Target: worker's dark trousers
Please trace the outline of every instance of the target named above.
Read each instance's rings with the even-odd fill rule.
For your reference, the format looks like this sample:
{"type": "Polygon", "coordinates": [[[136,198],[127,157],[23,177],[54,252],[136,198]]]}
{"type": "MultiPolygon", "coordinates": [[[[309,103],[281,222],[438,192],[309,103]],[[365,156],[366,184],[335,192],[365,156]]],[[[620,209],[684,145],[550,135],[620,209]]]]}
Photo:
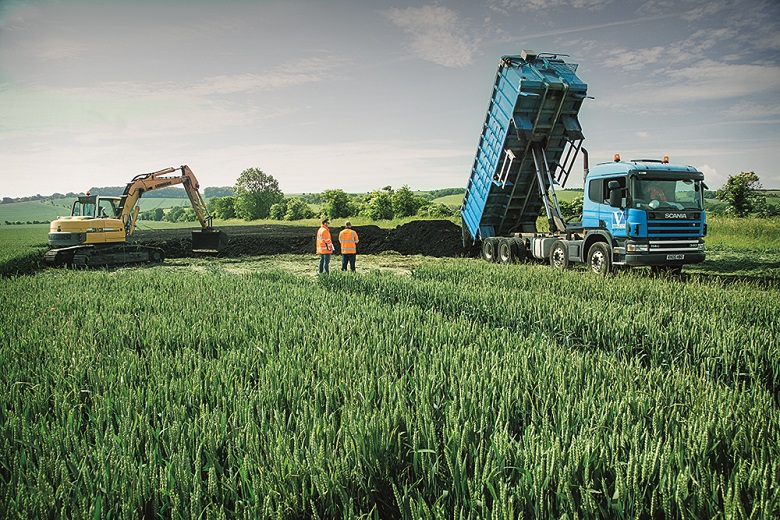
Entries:
{"type": "Polygon", "coordinates": [[[345,271],[347,270],[347,265],[349,264],[351,271],[355,271],[356,254],[342,254],[342,270],[345,271]]]}
{"type": "Polygon", "coordinates": [[[320,254],[319,268],[318,270],[319,274],[329,274],[329,265],[331,254],[320,254]]]}

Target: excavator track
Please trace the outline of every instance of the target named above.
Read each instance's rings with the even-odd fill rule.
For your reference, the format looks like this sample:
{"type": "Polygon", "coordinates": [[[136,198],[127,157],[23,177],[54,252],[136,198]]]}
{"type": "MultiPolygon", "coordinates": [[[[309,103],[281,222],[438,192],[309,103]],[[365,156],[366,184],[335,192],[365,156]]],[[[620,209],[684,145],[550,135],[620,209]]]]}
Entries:
{"type": "Polygon", "coordinates": [[[154,262],[162,262],[165,256],[163,249],[154,247],[130,244],[102,246],[87,245],[76,246],[51,250],[45,254],[44,260],[51,266],[95,267],[102,266],[114,266],[154,262]]]}

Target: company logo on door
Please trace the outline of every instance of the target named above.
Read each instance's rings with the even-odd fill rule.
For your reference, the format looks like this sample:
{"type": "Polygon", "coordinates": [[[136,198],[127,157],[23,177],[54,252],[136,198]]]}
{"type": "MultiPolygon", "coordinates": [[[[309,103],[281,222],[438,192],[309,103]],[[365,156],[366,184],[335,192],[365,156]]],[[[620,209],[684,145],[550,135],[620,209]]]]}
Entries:
{"type": "Polygon", "coordinates": [[[624,212],[619,211],[617,212],[613,212],[612,217],[612,229],[626,229],[626,218],[624,212]]]}

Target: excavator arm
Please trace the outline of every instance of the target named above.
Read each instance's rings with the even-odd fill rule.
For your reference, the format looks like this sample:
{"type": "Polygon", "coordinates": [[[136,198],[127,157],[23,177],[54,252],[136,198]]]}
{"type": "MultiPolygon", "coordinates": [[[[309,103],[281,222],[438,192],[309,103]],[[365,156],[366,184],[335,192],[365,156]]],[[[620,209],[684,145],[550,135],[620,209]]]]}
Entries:
{"type": "Polygon", "coordinates": [[[199,191],[199,184],[191,169],[186,164],[176,168],[170,167],[156,172],[141,174],[133,178],[126,186],[119,205],[119,213],[127,236],[131,236],[135,229],[138,213],[137,201],[145,192],[174,185],[183,184],[196,216],[201,225],[201,231],[193,231],[193,251],[202,252],[217,252],[227,244],[227,238],[224,233],[212,227],[212,218],[207,209],[205,201],[199,191]],[[170,175],[179,171],[179,175],[170,175]]]}

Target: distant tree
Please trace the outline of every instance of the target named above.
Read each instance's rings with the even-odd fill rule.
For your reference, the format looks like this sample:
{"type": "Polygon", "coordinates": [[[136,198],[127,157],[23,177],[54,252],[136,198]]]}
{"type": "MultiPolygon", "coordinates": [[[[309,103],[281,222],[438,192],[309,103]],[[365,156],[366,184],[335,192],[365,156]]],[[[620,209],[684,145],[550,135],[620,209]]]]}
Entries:
{"type": "Polygon", "coordinates": [[[461,194],[465,194],[465,188],[443,188],[445,189],[431,190],[429,192],[432,198],[438,198],[450,195],[461,194]]]}
{"type": "Polygon", "coordinates": [[[215,218],[224,220],[231,219],[236,217],[234,207],[235,196],[227,196],[225,197],[218,197],[209,199],[207,203],[207,208],[210,214],[215,218]]]}
{"type": "Polygon", "coordinates": [[[447,205],[440,203],[436,203],[434,204],[429,204],[419,209],[417,215],[421,217],[438,218],[447,218],[452,216],[453,212],[447,205]]]}
{"type": "Polygon", "coordinates": [[[309,204],[322,204],[322,194],[318,193],[307,194],[305,193],[300,196],[300,198],[309,204]]]}
{"type": "Polygon", "coordinates": [[[182,222],[192,222],[197,220],[197,216],[196,216],[194,208],[190,207],[185,209],[185,213],[181,216],[179,221],[182,222]]]}
{"type": "Polygon", "coordinates": [[[275,220],[283,220],[287,211],[287,206],[289,199],[286,198],[279,202],[272,205],[269,211],[269,218],[275,220]]]}
{"type": "Polygon", "coordinates": [[[392,194],[392,199],[393,213],[395,218],[402,218],[416,215],[421,208],[429,204],[431,202],[424,197],[414,194],[410,189],[408,185],[404,185],[392,194]]]}
{"type": "Polygon", "coordinates": [[[570,201],[560,200],[559,203],[562,215],[565,218],[578,216],[582,213],[583,203],[583,196],[577,196],[570,201]]]}
{"type": "Polygon", "coordinates": [[[351,202],[349,195],[342,190],[338,189],[331,190],[325,190],[322,194],[322,198],[324,202],[323,214],[332,219],[337,218],[343,218],[352,215],[354,211],[354,207],[351,202]]]}
{"type": "Polygon", "coordinates": [[[183,216],[185,212],[184,207],[180,206],[177,206],[170,208],[168,212],[164,215],[164,220],[168,222],[179,222],[181,217],[183,216]]]}
{"type": "Polygon", "coordinates": [[[724,187],[717,191],[717,198],[727,203],[727,213],[739,217],[743,217],[754,213],[759,214],[766,210],[766,199],[761,192],[762,186],[758,176],[753,172],[742,172],[739,174],[729,177],[724,187]]]}
{"type": "Polygon", "coordinates": [[[284,218],[285,220],[292,221],[312,218],[315,216],[314,212],[306,202],[299,198],[293,198],[288,201],[284,218]]]}
{"type": "Polygon", "coordinates": [[[393,217],[393,190],[389,185],[379,190],[375,190],[367,195],[365,205],[363,210],[363,214],[372,220],[391,220],[393,217]]]}
{"type": "Polygon", "coordinates": [[[278,181],[272,176],[256,168],[250,168],[243,171],[240,175],[235,186],[234,210],[237,217],[247,220],[263,219],[268,217],[271,206],[283,200],[284,196],[278,185],[278,181]]]}
{"type": "Polygon", "coordinates": [[[229,197],[234,195],[234,191],[233,187],[208,187],[203,189],[203,195],[205,198],[222,197],[229,197]]]}
{"type": "Polygon", "coordinates": [[[161,208],[156,208],[154,209],[140,212],[138,218],[141,220],[157,221],[161,221],[164,217],[164,210],[161,208]]]}

